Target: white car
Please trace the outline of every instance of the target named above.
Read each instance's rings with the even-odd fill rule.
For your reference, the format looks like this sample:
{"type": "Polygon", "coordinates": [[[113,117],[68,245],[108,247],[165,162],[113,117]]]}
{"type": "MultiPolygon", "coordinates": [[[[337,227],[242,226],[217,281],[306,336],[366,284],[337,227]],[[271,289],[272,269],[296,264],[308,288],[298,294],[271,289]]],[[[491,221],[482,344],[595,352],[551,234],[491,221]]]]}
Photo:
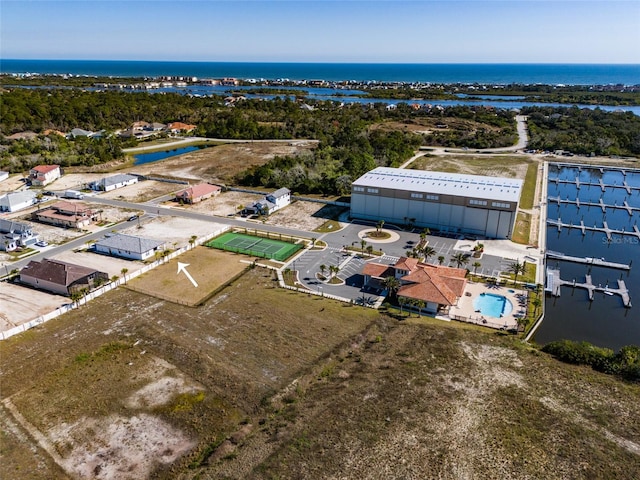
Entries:
{"type": "Polygon", "coordinates": [[[49,245],[48,242],[42,240],[35,243],[35,245],[39,247],[47,247],[49,245]]]}

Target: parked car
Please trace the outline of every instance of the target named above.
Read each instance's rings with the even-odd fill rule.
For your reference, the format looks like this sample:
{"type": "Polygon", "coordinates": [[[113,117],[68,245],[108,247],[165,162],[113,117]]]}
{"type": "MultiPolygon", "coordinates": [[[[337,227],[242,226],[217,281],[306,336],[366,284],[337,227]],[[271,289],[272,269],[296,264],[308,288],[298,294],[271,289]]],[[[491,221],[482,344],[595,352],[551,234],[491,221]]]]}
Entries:
{"type": "Polygon", "coordinates": [[[47,247],[49,245],[48,242],[41,240],[35,243],[35,245],[39,247],[47,247]]]}
{"type": "Polygon", "coordinates": [[[134,215],[130,217],[129,216],[128,221],[134,221],[138,219],[139,217],[138,215],[134,215]]]}

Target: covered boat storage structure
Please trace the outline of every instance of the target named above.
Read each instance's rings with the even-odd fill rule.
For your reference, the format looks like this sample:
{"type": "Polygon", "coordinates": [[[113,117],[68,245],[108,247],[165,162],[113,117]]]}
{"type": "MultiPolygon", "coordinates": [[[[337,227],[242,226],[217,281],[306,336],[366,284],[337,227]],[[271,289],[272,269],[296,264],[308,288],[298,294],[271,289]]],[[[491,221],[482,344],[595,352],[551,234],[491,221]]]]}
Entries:
{"type": "Polygon", "coordinates": [[[406,225],[407,224],[453,233],[465,233],[490,238],[510,238],[514,227],[523,181],[518,179],[382,167],[378,167],[362,176],[352,183],[351,202],[351,218],[361,219],[406,225]]]}

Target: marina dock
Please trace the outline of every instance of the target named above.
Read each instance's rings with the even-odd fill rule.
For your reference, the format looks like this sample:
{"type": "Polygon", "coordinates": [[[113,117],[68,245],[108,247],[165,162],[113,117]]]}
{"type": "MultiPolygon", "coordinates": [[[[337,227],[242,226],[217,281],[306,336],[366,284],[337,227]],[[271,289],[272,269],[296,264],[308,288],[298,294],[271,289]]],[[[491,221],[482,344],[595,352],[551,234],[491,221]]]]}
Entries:
{"type": "Polygon", "coordinates": [[[592,186],[600,188],[602,192],[605,192],[607,188],[622,188],[626,190],[629,195],[631,195],[633,191],[640,192],[640,186],[629,186],[625,180],[620,184],[605,184],[600,178],[598,182],[583,182],[577,177],[573,180],[565,180],[557,178],[549,179],[550,182],[554,182],[557,184],[574,184],[578,190],[583,186],[592,187],[592,186]]]}
{"type": "Polygon", "coordinates": [[[617,280],[618,288],[613,288],[608,285],[603,286],[599,284],[598,286],[593,285],[591,275],[585,275],[585,282],[578,282],[575,280],[569,281],[561,279],[559,269],[547,268],[547,283],[545,291],[556,297],[561,297],[561,286],[568,286],[574,288],[578,288],[587,289],[589,300],[594,301],[594,292],[601,292],[607,295],[617,295],[621,297],[624,306],[629,309],[632,306],[628,290],[623,280],[617,280]]]}
{"type": "Polygon", "coordinates": [[[592,202],[588,202],[580,201],[577,197],[575,200],[563,199],[559,197],[548,197],[548,202],[553,202],[559,205],[562,204],[571,204],[576,205],[579,210],[583,206],[588,208],[592,207],[596,207],[601,209],[604,214],[607,209],[619,209],[626,210],[630,217],[632,216],[634,211],[640,211],[640,207],[635,207],[629,206],[628,201],[624,200],[622,205],[613,204],[605,204],[601,197],[598,203],[592,202]]]}
{"type": "Polygon", "coordinates": [[[577,229],[581,230],[582,234],[585,235],[587,231],[591,231],[605,233],[610,242],[613,234],[632,236],[636,238],[640,241],[640,230],[637,225],[634,224],[632,230],[621,230],[609,228],[608,223],[604,220],[602,228],[595,225],[593,227],[585,225],[582,219],[579,224],[567,223],[562,222],[561,217],[556,220],[552,219],[547,219],[547,224],[557,226],[558,232],[562,232],[562,228],[577,229]]]}
{"type": "Polygon", "coordinates": [[[631,266],[627,264],[625,264],[607,261],[603,258],[583,257],[578,257],[566,255],[560,252],[547,251],[545,256],[549,259],[553,259],[589,265],[619,269],[624,270],[630,270],[631,266]]]}

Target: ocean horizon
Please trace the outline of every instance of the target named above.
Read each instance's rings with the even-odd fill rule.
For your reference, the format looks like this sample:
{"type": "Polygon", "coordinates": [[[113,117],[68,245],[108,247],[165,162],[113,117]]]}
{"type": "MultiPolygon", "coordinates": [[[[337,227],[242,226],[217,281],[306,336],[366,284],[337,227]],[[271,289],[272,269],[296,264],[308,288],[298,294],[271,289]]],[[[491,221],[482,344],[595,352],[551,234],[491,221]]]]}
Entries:
{"type": "Polygon", "coordinates": [[[111,60],[56,60],[0,59],[0,73],[11,74],[24,74],[28,73],[128,77],[186,76],[202,78],[234,77],[244,79],[270,79],[348,81],[456,83],[505,84],[516,83],[522,84],[575,85],[640,85],[640,64],[553,64],[531,63],[335,63],[291,62],[204,62],[111,60]]]}

